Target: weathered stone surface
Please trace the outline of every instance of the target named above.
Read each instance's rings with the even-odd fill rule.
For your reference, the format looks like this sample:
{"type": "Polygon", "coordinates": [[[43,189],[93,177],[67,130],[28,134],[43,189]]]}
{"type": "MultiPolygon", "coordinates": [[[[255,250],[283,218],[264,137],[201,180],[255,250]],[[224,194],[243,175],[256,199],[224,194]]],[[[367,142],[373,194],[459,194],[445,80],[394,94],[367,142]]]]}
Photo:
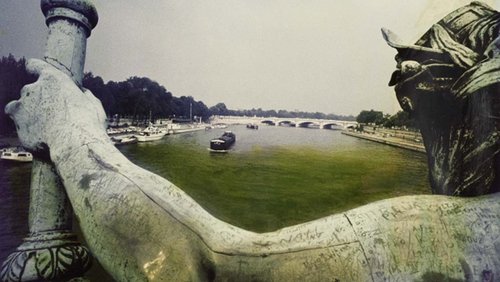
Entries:
{"type": "Polygon", "coordinates": [[[449,279],[465,280],[469,281],[472,277],[480,277],[485,272],[497,273],[500,268],[500,259],[497,252],[500,242],[498,238],[500,217],[499,210],[498,195],[492,198],[460,199],[435,196],[401,197],[397,199],[397,204],[392,201],[396,199],[379,202],[346,213],[351,220],[356,233],[362,243],[374,276],[375,280],[380,279],[389,275],[392,279],[406,281],[413,280],[418,276],[422,277],[427,273],[438,273],[449,279]]]}
{"type": "Polygon", "coordinates": [[[75,234],[71,233],[72,225],[71,215],[72,209],[63,187],[52,165],[43,161],[33,162],[30,195],[29,233],[27,238],[24,238],[23,243],[3,262],[0,277],[0,281],[38,281],[42,280],[51,281],[56,280],[60,281],[82,276],[91,266],[91,257],[87,249],[78,242],[75,234]]]}
{"type": "MultiPolygon", "coordinates": [[[[87,249],[77,242],[75,235],[71,233],[72,225],[71,216],[73,212],[65,191],[55,170],[47,155],[45,144],[41,142],[37,148],[33,148],[35,157],[33,164],[30,194],[29,234],[15,252],[11,254],[2,266],[1,275],[1,281],[38,281],[42,280],[59,281],[81,277],[90,267],[91,258],[87,249]]],[[[81,85],[86,49],[86,39],[97,22],[97,13],[92,3],[86,0],[41,0],[41,6],[49,30],[45,50],[45,60],[72,78],[77,85],[81,85]]],[[[27,97],[38,94],[28,91],[23,94],[27,97]]],[[[45,100],[50,101],[50,97],[46,95],[45,100]]]]}
{"type": "Polygon", "coordinates": [[[213,217],[180,189],[168,181],[131,163],[110,142],[104,131],[104,113],[98,101],[88,92],[81,92],[68,77],[42,61],[31,60],[28,64],[29,71],[41,74],[38,82],[23,89],[21,99],[8,105],[7,111],[16,121],[23,144],[33,149],[47,146],[70,199],[76,215],[93,254],[116,279],[122,281],[189,281],[196,280],[243,281],[259,280],[268,281],[384,281],[388,280],[411,281],[440,278],[480,281],[485,277],[500,278],[500,193],[476,198],[461,198],[442,196],[410,196],[385,200],[343,213],[268,233],[258,234],[232,226],[213,217]],[[47,102],[47,94],[52,101],[47,102]]]}
{"type": "Polygon", "coordinates": [[[48,28],[48,34],[45,49],[44,59],[48,62],[67,74],[72,78],[77,85],[81,86],[86,53],[86,38],[91,35],[91,31],[96,25],[98,20],[98,16],[94,6],[90,0],[41,0],[41,9],[44,14],[48,28]]]}
{"type": "Polygon", "coordinates": [[[72,226],[71,215],[72,209],[66,195],[64,188],[61,184],[57,175],[52,165],[43,161],[33,162],[32,169],[32,174],[30,196],[29,227],[31,235],[43,232],[58,230],[71,230],[72,226]],[[47,171],[51,171],[51,173],[44,173],[47,171]]]}
{"type": "Polygon", "coordinates": [[[91,258],[88,250],[76,241],[76,236],[69,232],[63,232],[60,230],[55,230],[31,234],[30,237],[24,239],[24,241],[3,263],[0,273],[0,279],[3,281],[63,281],[79,277],[89,269],[91,265],[91,258]]]}

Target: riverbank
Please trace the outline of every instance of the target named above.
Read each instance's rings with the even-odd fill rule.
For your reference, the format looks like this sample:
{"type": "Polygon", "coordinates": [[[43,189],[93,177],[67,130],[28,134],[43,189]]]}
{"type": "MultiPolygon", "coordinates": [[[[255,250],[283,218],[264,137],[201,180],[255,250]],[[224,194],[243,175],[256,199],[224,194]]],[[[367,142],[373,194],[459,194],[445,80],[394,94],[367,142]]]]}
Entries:
{"type": "Polygon", "coordinates": [[[379,135],[375,134],[365,133],[350,131],[343,131],[342,134],[349,136],[356,137],[362,139],[371,141],[396,147],[414,151],[418,152],[425,153],[425,148],[422,142],[412,142],[406,139],[403,139],[396,137],[385,135],[379,135]]]}

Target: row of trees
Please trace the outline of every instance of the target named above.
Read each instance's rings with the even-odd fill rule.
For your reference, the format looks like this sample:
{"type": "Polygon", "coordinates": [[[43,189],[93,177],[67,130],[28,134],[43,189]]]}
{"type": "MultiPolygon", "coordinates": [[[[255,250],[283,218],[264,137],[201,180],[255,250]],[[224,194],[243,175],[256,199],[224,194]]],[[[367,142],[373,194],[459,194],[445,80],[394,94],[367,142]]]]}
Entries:
{"type": "Polygon", "coordinates": [[[130,116],[134,119],[140,119],[149,118],[150,114],[152,119],[173,117],[182,118],[188,118],[192,116],[200,117],[206,121],[211,115],[207,106],[201,101],[195,101],[193,97],[189,96],[174,97],[166,88],[146,77],[132,77],[124,81],[119,82],[111,81],[105,84],[101,77],[95,76],[91,73],[86,73],[83,79],[83,86],[91,91],[101,102],[108,116],[114,115],[125,116],[130,116]]]}
{"type": "MultiPolygon", "coordinates": [[[[298,111],[253,109],[249,110],[229,110],[224,103],[219,103],[209,109],[203,102],[194,100],[191,96],[176,97],[163,86],[146,77],[132,77],[124,81],[117,82],[111,81],[105,83],[102,78],[91,73],[85,73],[83,80],[83,86],[91,91],[101,101],[107,116],[126,116],[138,120],[148,119],[151,115],[152,119],[163,118],[178,118],[201,117],[204,121],[213,115],[256,116],[264,117],[299,118],[333,119],[344,120],[355,120],[355,116],[345,116],[315,112],[308,112],[298,111]]],[[[33,82],[37,79],[25,70],[25,58],[16,60],[12,54],[7,57],[2,57],[0,61],[0,110],[4,108],[8,102],[19,98],[20,90],[24,85],[33,82]]],[[[15,132],[15,126],[9,117],[0,111],[0,136],[15,132]]]]}
{"type": "Polygon", "coordinates": [[[373,124],[383,126],[389,128],[396,127],[400,127],[415,128],[416,126],[415,122],[410,116],[408,112],[400,111],[393,115],[386,114],[384,115],[382,111],[377,111],[373,110],[362,110],[355,120],[359,123],[366,124],[373,124]]]}
{"type": "MultiPolygon", "coordinates": [[[[124,81],[119,82],[111,81],[105,83],[102,78],[91,73],[85,73],[83,80],[83,86],[91,91],[101,102],[108,116],[116,115],[123,116],[128,116],[138,120],[147,118],[151,115],[153,119],[170,117],[185,118],[189,117],[190,115],[200,117],[205,120],[209,118],[211,114],[207,106],[201,101],[195,101],[193,97],[188,96],[174,97],[167,89],[156,82],[144,77],[132,77],[124,81]]],[[[13,122],[3,111],[6,104],[11,101],[19,98],[21,88],[25,85],[33,82],[37,79],[32,75],[28,74],[25,68],[25,58],[15,59],[13,55],[0,58],[0,135],[7,135],[15,132],[15,127],[13,122]]]]}
{"type": "Polygon", "coordinates": [[[283,110],[263,110],[262,108],[247,110],[232,110],[228,109],[224,103],[219,103],[214,106],[210,107],[210,111],[213,115],[232,116],[249,116],[268,117],[291,118],[300,118],[323,119],[346,120],[353,121],[357,118],[351,115],[347,116],[332,114],[326,114],[318,112],[291,111],[283,110]]]}

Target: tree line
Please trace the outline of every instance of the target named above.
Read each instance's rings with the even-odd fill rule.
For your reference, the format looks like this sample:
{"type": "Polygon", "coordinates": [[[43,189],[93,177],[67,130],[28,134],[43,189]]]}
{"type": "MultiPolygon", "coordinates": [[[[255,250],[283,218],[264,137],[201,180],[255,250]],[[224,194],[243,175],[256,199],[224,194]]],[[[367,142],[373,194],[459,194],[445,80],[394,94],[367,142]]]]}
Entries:
{"type": "Polygon", "coordinates": [[[381,111],[377,111],[373,110],[365,110],[361,111],[359,115],[356,117],[356,121],[361,124],[372,124],[389,128],[396,127],[403,128],[401,127],[412,128],[416,128],[416,124],[408,112],[400,111],[393,115],[385,114],[381,111]]]}
{"type": "Polygon", "coordinates": [[[282,110],[263,110],[262,108],[246,110],[232,110],[228,109],[224,103],[219,103],[214,106],[210,107],[210,111],[212,115],[229,116],[246,116],[251,117],[255,116],[262,117],[294,118],[322,119],[345,120],[349,121],[353,121],[357,118],[351,115],[347,116],[344,115],[328,114],[317,112],[292,111],[282,110]]]}
{"type": "Polygon", "coordinates": [[[192,96],[186,96],[176,97],[163,86],[148,78],[144,77],[131,77],[124,81],[119,82],[111,81],[105,83],[101,77],[95,76],[91,73],[85,73],[83,80],[83,86],[88,89],[100,100],[107,115],[112,116],[117,115],[122,117],[126,116],[136,120],[145,119],[171,118],[188,119],[192,117],[200,117],[205,121],[212,115],[207,107],[202,101],[196,101],[192,96]]]}
{"type": "MultiPolygon", "coordinates": [[[[224,103],[219,103],[209,108],[201,101],[197,101],[191,96],[176,97],[163,86],[148,78],[134,76],[122,81],[117,82],[113,81],[105,82],[101,77],[89,72],[84,75],[83,86],[91,91],[101,102],[106,113],[110,117],[114,116],[127,117],[137,120],[167,118],[187,119],[196,117],[206,121],[213,115],[249,116],[291,118],[306,118],[348,120],[356,120],[355,116],[346,116],[313,112],[278,110],[264,110],[260,108],[247,110],[236,110],[228,109],[224,103]]],[[[35,81],[36,77],[27,73],[25,66],[25,58],[17,59],[12,54],[0,58],[0,135],[7,135],[15,132],[15,127],[12,121],[3,111],[6,104],[13,100],[19,99],[20,91],[23,86],[35,81]]]]}

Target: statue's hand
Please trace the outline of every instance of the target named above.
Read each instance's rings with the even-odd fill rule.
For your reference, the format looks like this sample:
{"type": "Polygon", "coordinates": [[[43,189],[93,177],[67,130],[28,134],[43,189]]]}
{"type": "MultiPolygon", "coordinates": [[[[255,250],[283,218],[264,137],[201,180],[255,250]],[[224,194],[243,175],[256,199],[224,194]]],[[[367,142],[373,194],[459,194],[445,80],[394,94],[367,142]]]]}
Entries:
{"type": "Polygon", "coordinates": [[[105,134],[105,126],[106,116],[99,100],[88,90],[83,91],[65,74],[46,62],[36,59],[30,59],[26,65],[27,71],[39,77],[35,83],[24,86],[21,91],[21,98],[8,104],[5,109],[6,113],[14,120],[21,143],[27,148],[34,151],[39,151],[48,146],[51,150],[63,144],[76,141],[81,142],[88,142],[92,139],[105,134]]]}

